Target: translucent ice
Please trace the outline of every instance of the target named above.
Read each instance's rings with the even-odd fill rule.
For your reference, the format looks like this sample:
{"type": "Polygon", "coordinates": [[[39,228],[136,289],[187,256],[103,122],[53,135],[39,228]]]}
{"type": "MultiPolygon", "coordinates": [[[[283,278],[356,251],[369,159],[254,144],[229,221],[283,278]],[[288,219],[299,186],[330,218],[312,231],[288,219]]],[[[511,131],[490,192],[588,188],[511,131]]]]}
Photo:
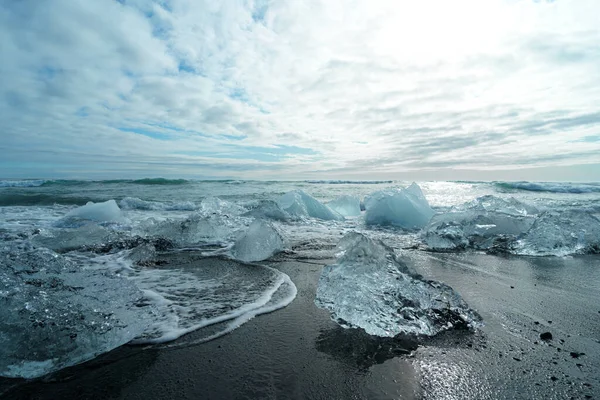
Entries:
{"type": "Polygon", "coordinates": [[[317,306],[329,310],[333,320],[346,327],[356,327],[364,329],[368,334],[385,337],[393,337],[401,333],[430,336],[451,328],[475,326],[480,319],[453,289],[442,283],[424,280],[417,276],[410,274],[407,266],[399,262],[390,248],[361,234],[353,232],[346,235],[340,242],[337,263],[324,267],[319,282],[315,302],[317,306]]]}
{"type": "Polygon", "coordinates": [[[286,221],[290,219],[291,216],[279,206],[279,204],[274,201],[270,200],[266,200],[259,203],[249,211],[242,215],[244,216],[259,219],[270,219],[282,221],[286,221]]]}
{"type": "Polygon", "coordinates": [[[0,330],[0,376],[11,377],[34,378],[88,360],[128,342],[145,331],[153,320],[154,308],[144,305],[142,293],[128,280],[107,272],[78,266],[47,249],[39,249],[26,244],[4,247],[0,253],[0,330]]]}
{"type": "Polygon", "coordinates": [[[327,204],[328,207],[345,217],[357,216],[361,214],[360,201],[356,196],[343,195],[332,201],[327,204]]]}
{"type": "Polygon", "coordinates": [[[343,216],[342,216],[303,191],[299,190],[294,190],[278,198],[277,201],[280,207],[293,216],[302,217],[310,217],[325,220],[343,220],[343,216]]]}
{"type": "Polygon", "coordinates": [[[218,214],[238,215],[245,211],[243,208],[234,203],[221,199],[217,197],[208,197],[203,199],[200,205],[200,212],[207,215],[218,214]]]}
{"type": "Polygon", "coordinates": [[[389,190],[376,192],[370,195],[365,201],[365,222],[369,225],[388,225],[400,227],[406,229],[418,229],[424,227],[429,221],[434,214],[419,186],[414,182],[410,187],[397,190],[389,190]]]}
{"type": "Polygon", "coordinates": [[[119,203],[121,209],[130,210],[141,210],[164,211],[193,211],[197,209],[197,207],[194,203],[189,201],[177,203],[165,203],[153,201],[146,201],[138,198],[130,197],[124,197],[119,203]]]}
{"type": "Polygon", "coordinates": [[[521,215],[525,216],[530,215],[535,215],[539,213],[539,210],[533,206],[519,201],[513,198],[505,199],[490,195],[485,195],[462,205],[454,207],[452,211],[462,211],[485,212],[494,212],[517,216],[521,215]]]}
{"type": "Polygon", "coordinates": [[[539,212],[537,208],[512,198],[505,199],[490,195],[486,195],[459,206],[453,207],[449,212],[435,215],[422,233],[423,240],[430,249],[440,251],[457,250],[469,248],[510,252],[517,238],[531,228],[539,212]]]}
{"type": "Polygon", "coordinates": [[[600,220],[586,212],[575,210],[566,210],[561,212],[545,212],[538,217],[533,225],[518,241],[514,249],[514,253],[529,255],[553,255],[558,256],[574,254],[600,253],[600,220]]]}
{"type": "Polygon", "coordinates": [[[237,219],[226,215],[213,215],[205,216],[201,214],[192,214],[188,218],[181,220],[174,220],[168,219],[164,221],[157,221],[152,218],[142,222],[135,229],[133,232],[143,237],[161,237],[183,246],[195,244],[202,242],[222,242],[234,237],[243,221],[237,219]]]}
{"type": "Polygon", "coordinates": [[[48,248],[58,252],[65,252],[74,250],[89,246],[97,246],[118,238],[118,234],[97,224],[88,224],[72,229],[56,229],[49,231],[43,231],[38,235],[34,236],[33,241],[37,244],[48,248]]]}
{"type": "Polygon", "coordinates": [[[487,249],[505,245],[507,241],[511,242],[531,227],[534,222],[534,217],[508,214],[498,212],[469,210],[461,212],[452,212],[435,215],[427,227],[422,233],[423,240],[428,247],[433,250],[455,250],[468,248],[487,249]]]}
{"type": "Polygon", "coordinates": [[[120,223],[127,222],[115,200],[109,200],[99,203],[89,202],[85,205],[77,208],[67,213],[63,219],[59,222],[58,226],[75,226],[83,221],[106,222],[120,223]]]}
{"type": "Polygon", "coordinates": [[[283,240],[280,234],[272,225],[265,221],[257,220],[252,223],[247,231],[240,237],[236,241],[231,250],[231,254],[237,259],[248,262],[259,261],[267,259],[276,253],[283,250],[284,244],[283,240]]]}

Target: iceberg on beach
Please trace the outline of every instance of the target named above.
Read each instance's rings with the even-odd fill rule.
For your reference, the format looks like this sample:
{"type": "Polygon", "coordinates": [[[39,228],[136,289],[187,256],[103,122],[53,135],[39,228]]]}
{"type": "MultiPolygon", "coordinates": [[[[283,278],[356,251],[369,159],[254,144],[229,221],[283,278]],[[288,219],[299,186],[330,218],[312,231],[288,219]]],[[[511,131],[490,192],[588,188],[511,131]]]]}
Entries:
{"type": "Polygon", "coordinates": [[[481,319],[462,299],[453,289],[442,283],[426,280],[410,272],[407,266],[401,263],[395,256],[392,250],[379,241],[375,241],[360,233],[352,232],[343,237],[338,246],[340,250],[336,264],[326,266],[323,270],[319,282],[315,302],[317,306],[330,311],[332,319],[344,327],[363,328],[368,334],[383,337],[393,337],[399,334],[421,335],[432,336],[442,331],[454,328],[467,328],[476,326],[481,319]]]}
{"type": "Polygon", "coordinates": [[[514,253],[528,255],[553,255],[558,256],[576,254],[600,254],[600,220],[587,212],[576,210],[568,210],[561,212],[548,211],[540,215],[528,231],[520,237],[514,247],[514,253]]]}
{"type": "Polygon", "coordinates": [[[194,203],[189,201],[177,203],[170,204],[153,201],[146,201],[138,198],[130,197],[124,197],[119,203],[120,209],[131,210],[137,210],[160,211],[194,211],[198,208],[194,203]]]}
{"type": "Polygon", "coordinates": [[[510,247],[516,238],[528,230],[533,224],[535,220],[535,215],[540,212],[534,207],[511,198],[507,200],[490,195],[486,195],[461,205],[453,207],[449,212],[435,215],[421,234],[422,239],[429,249],[436,251],[445,251],[460,250],[471,248],[487,250],[496,249],[503,251],[509,251],[510,247]]]}
{"type": "Polygon", "coordinates": [[[284,244],[283,238],[275,228],[267,222],[260,220],[256,220],[250,226],[246,232],[240,237],[236,241],[231,250],[231,253],[236,259],[247,262],[261,261],[269,258],[273,255],[283,250],[284,244]]]}
{"type": "Polygon", "coordinates": [[[58,223],[59,226],[72,226],[81,225],[88,221],[98,222],[121,223],[127,222],[127,221],[115,200],[112,199],[107,201],[98,203],[90,202],[83,206],[77,208],[68,212],[58,223]]]}
{"type": "Polygon", "coordinates": [[[530,228],[535,221],[535,217],[527,216],[517,216],[496,212],[487,212],[466,211],[462,212],[453,212],[435,215],[421,235],[429,249],[438,251],[459,250],[468,248],[483,249],[493,249],[505,246],[530,228]]]}
{"type": "Polygon", "coordinates": [[[434,214],[419,186],[415,182],[408,187],[397,190],[388,190],[376,192],[368,196],[365,200],[365,221],[367,225],[373,225],[394,226],[406,229],[419,229],[425,226],[434,214]]]}
{"type": "Polygon", "coordinates": [[[221,199],[217,197],[206,197],[200,204],[199,211],[206,215],[218,214],[237,215],[242,214],[245,210],[241,207],[234,203],[221,199]]]}
{"type": "Polygon", "coordinates": [[[290,220],[291,216],[279,206],[279,204],[272,200],[266,200],[262,201],[245,213],[241,215],[245,217],[250,217],[258,219],[270,219],[280,221],[286,221],[290,220]]]}
{"type": "Polygon", "coordinates": [[[575,254],[600,253],[600,221],[586,210],[540,211],[534,207],[511,198],[507,200],[491,196],[484,196],[473,201],[454,208],[449,212],[435,215],[421,234],[422,239],[429,249],[436,251],[452,251],[470,248],[495,252],[505,252],[522,255],[547,256],[561,256],[575,254]]]}
{"type": "Polygon", "coordinates": [[[201,214],[193,214],[186,218],[179,220],[168,219],[163,221],[158,221],[152,218],[150,218],[140,223],[135,229],[133,233],[143,237],[158,237],[167,239],[178,245],[184,246],[197,244],[201,242],[221,242],[226,241],[235,236],[243,222],[238,218],[218,214],[206,216],[201,214]]]}
{"type": "Polygon", "coordinates": [[[356,196],[343,195],[334,200],[325,204],[336,212],[345,217],[350,217],[357,216],[361,214],[360,200],[356,196]]]}
{"type": "Polygon", "coordinates": [[[153,320],[154,309],[145,302],[143,293],[128,280],[108,272],[80,266],[49,250],[34,247],[28,243],[6,245],[0,252],[0,299],[2,303],[0,310],[0,376],[14,378],[35,378],[57,370],[89,360],[128,342],[144,332],[153,320]]]}
{"type": "Polygon", "coordinates": [[[66,229],[52,230],[47,232],[43,230],[40,234],[33,236],[32,241],[36,244],[48,248],[57,252],[61,253],[92,246],[97,246],[115,240],[119,237],[118,233],[110,230],[100,225],[92,224],[87,224],[77,228],[71,229],[66,229]]]}
{"type": "Polygon", "coordinates": [[[294,190],[283,195],[277,199],[277,202],[282,209],[291,215],[297,217],[310,217],[325,220],[344,220],[343,216],[333,210],[301,190],[294,190]]]}

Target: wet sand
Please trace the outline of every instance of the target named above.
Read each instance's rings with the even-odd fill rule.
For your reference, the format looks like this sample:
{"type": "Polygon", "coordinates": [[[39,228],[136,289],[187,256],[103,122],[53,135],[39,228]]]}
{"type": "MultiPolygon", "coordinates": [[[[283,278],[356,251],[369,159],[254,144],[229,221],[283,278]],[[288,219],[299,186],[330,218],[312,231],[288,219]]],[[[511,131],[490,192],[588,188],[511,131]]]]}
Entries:
{"type": "MultiPolygon", "coordinates": [[[[254,399],[258,398],[297,399],[539,399],[600,398],[600,257],[554,258],[503,257],[473,254],[436,254],[411,251],[402,254],[426,277],[443,281],[455,288],[483,317],[485,326],[476,333],[466,331],[448,332],[431,339],[377,340],[357,330],[344,330],[331,321],[327,312],[317,308],[313,302],[321,269],[329,261],[281,259],[267,263],[289,275],[298,288],[298,297],[287,308],[255,318],[226,336],[204,344],[188,346],[184,343],[194,341],[194,333],[179,339],[175,348],[125,346],[85,364],[64,370],[38,381],[0,380],[2,399],[254,399]],[[551,331],[553,339],[544,342],[539,335],[551,331]]],[[[171,265],[199,262],[184,254],[167,257],[171,265]]]]}

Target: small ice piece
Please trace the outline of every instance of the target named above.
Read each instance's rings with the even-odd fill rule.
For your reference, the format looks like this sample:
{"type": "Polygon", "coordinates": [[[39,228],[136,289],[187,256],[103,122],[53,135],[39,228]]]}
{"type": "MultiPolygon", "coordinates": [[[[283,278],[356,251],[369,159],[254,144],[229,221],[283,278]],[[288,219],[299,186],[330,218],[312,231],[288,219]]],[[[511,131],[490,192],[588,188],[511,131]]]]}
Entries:
{"type": "Polygon", "coordinates": [[[474,200],[458,206],[453,207],[452,211],[494,212],[518,216],[526,216],[535,215],[539,213],[538,209],[532,205],[521,202],[513,198],[505,199],[490,195],[485,195],[474,200]]]}
{"type": "Polygon", "coordinates": [[[279,204],[274,201],[270,200],[264,200],[259,203],[256,206],[242,216],[248,217],[252,217],[258,219],[269,219],[281,221],[285,221],[289,220],[291,216],[279,206],[279,204]]]}
{"type": "Polygon", "coordinates": [[[453,289],[442,283],[425,280],[409,272],[409,268],[398,260],[391,249],[379,241],[375,241],[360,233],[353,232],[346,235],[340,242],[337,263],[324,268],[319,280],[315,305],[331,312],[332,319],[344,327],[363,328],[368,334],[383,337],[393,337],[401,333],[406,334],[431,336],[448,329],[473,327],[478,325],[480,318],[462,299],[453,289]]]}
{"type": "Polygon", "coordinates": [[[281,208],[293,216],[302,217],[310,217],[325,220],[343,220],[344,217],[301,190],[295,190],[285,194],[277,199],[277,202],[281,208]]]}
{"type": "Polygon", "coordinates": [[[343,195],[332,201],[327,203],[326,205],[333,210],[345,217],[359,216],[361,213],[360,201],[357,197],[348,195],[343,195]]]}
{"type": "Polygon", "coordinates": [[[539,211],[533,206],[520,202],[513,198],[507,200],[489,195],[487,195],[461,205],[454,207],[448,212],[435,215],[422,233],[422,239],[431,250],[440,251],[462,250],[468,248],[508,252],[512,251],[515,240],[532,226],[539,211]]]}
{"type": "Polygon", "coordinates": [[[48,232],[44,231],[40,234],[33,237],[34,243],[53,250],[57,252],[65,252],[83,248],[97,246],[117,239],[120,236],[115,232],[96,224],[89,223],[74,229],[55,229],[48,232]]]}
{"type": "Polygon", "coordinates": [[[181,220],[176,220],[168,219],[164,221],[157,221],[151,218],[142,222],[135,228],[134,233],[144,237],[159,237],[167,239],[181,246],[197,244],[201,242],[222,242],[226,241],[235,235],[243,221],[236,218],[218,214],[207,216],[200,214],[193,214],[186,218],[181,220]]]}
{"type": "Polygon", "coordinates": [[[14,378],[35,378],[60,369],[86,361],[129,342],[149,328],[155,316],[155,309],[144,302],[144,294],[128,280],[106,271],[89,268],[73,263],[66,258],[46,249],[34,248],[29,245],[15,245],[4,248],[0,255],[0,299],[2,303],[0,310],[0,376],[14,378]]]}
{"type": "Polygon", "coordinates": [[[600,253],[600,220],[587,212],[576,210],[567,210],[560,212],[549,211],[540,215],[528,231],[518,241],[514,251],[518,254],[529,255],[545,255],[562,256],[574,254],[595,254],[600,253]]]}
{"type": "Polygon", "coordinates": [[[206,215],[221,214],[234,215],[238,215],[245,211],[243,208],[234,203],[221,199],[217,197],[208,197],[203,199],[200,205],[200,212],[206,215]]]}
{"type": "Polygon", "coordinates": [[[107,201],[98,203],[90,202],[67,213],[63,219],[59,223],[60,226],[66,226],[71,225],[70,222],[85,221],[121,223],[127,222],[115,200],[112,199],[107,201]]]}
{"type": "Polygon", "coordinates": [[[528,230],[534,222],[534,217],[508,214],[496,212],[471,211],[453,212],[435,215],[422,233],[423,240],[429,249],[437,251],[462,250],[470,247],[483,250],[495,249],[509,251],[512,242],[520,235],[528,230]],[[503,245],[504,249],[498,248],[503,245]]]}
{"type": "Polygon", "coordinates": [[[425,226],[434,214],[419,186],[415,182],[408,187],[398,190],[389,190],[376,192],[370,195],[365,201],[365,221],[367,225],[387,225],[400,227],[406,229],[419,229],[425,226]]]}
{"type": "Polygon", "coordinates": [[[133,197],[124,197],[119,203],[121,209],[130,210],[139,210],[162,211],[193,211],[197,209],[197,207],[193,202],[189,201],[177,203],[165,203],[153,201],[148,201],[133,197]]]}
{"type": "Polygon", "coordinates": [[[261,261],[269,258],[273,255],[283,250],[284,244],[282,237],[279,233],[272,225],[265,221],[257,220],[251,224],[249,228],[235,243],[230,252],[236,259],[247,262],[261,261]]]}

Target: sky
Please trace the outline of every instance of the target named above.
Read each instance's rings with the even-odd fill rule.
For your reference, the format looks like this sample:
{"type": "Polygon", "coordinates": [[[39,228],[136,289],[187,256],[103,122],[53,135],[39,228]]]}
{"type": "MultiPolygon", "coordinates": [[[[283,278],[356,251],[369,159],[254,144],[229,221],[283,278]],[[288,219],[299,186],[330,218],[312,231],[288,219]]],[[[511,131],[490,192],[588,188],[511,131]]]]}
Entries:
{"type": "Polygon", "coordinates": [[[19,0],[0,3],[0,178],[104,178],[167,177],[256,179],[571,180],[600,181],[600,1],[596,0],[302,0],[19,0]]]}

